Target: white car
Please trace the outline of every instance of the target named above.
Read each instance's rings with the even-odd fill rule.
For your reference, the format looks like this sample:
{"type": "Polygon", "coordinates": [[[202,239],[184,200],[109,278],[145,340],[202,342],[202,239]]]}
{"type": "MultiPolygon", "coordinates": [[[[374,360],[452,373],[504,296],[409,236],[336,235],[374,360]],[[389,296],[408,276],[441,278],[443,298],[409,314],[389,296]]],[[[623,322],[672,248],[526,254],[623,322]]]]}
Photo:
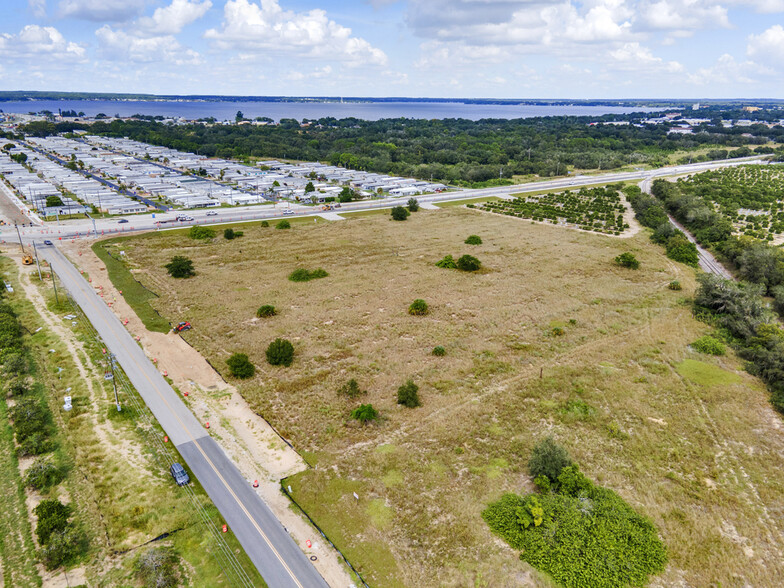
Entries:
{"type": "Polygon", "coordinates": [[[283,211],[284,216],[285,215],[293,215],[295,210],[287,209],[283,211]]]}
{"type": "Polygon", "coordinates": [[[206,214],[206,216],[216,216],[219,214],[215,211],[208,211],[206,214]]]}

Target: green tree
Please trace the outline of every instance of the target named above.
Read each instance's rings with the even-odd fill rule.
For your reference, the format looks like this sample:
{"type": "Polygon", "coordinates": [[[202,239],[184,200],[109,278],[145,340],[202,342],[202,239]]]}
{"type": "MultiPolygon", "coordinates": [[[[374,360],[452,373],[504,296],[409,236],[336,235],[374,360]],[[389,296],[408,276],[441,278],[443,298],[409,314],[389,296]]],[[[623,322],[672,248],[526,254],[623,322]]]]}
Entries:
{"type": "Polygon", "coordinates": [[[538,443],[533,449],[528,464],[529,472],[532,478],[536,478],[541,475],[547,477],[551,483],[556,483],[563,469],[572,465],[568,452],[551,437],[547,437],[538,443]]]}
{"type": "Polygon", "coordinates": [[[59,467],[52,463],[47,458],[39,458],[25,471],[25,484],[37,490],[44,490],[60,483],[65,477],[65,472],[64,468],[59,467]]]}
{"type": "Polygon", "coordinates": [[[228,228],[224,229],[223,235],[226,240],[233,240],[236,236],[235,231],[231,228],[228,228]]]}
{"type": "Polygon", "coordinates": [[[278,313],[273,305],[263,305],[256,311],[256,316],[260,318],[265,318],[274,316],[278,313]]]}
{"type": "Polygon", "coordinates": [[[44,567],[48,570],[52,570],[67,564],[75,559],[82,554],[87,551],[88,545],[87,538],[83,532],[70,526],[63,529],[56,530],[51,533],[47,544],[42,547],[40,554],[44,567]]]}
{"type": "Polygon", "coordinates": [[[351,418],[360,421],[363,425],[374,420],[378,419],[379,415],[378,411],[370,404],[363,404],[351,411],[351,418]]]}
{"type": "Polygon", "coordinates": [[[313,181],[309,181],[306,186],[305,189],[305,193],[307,194],[313,192],[315,192],[315,188],[312,182],[313,181]]]}
{"type": "Polygon", "coordinates": [[[285,219],[284,219],[282,220],[281,220],[277,223],[275,228],[278,229],[290,229],[291,225],[289,221],[285,219]]]}
{"type": "Polygon", "coordinates": [[[398,388],[397,395],[397,403],[410,408],[421,406],[421,403],[418,394],[418,386],[410,379],[398,388]]]}
{"type": "Polygon", "coordinates": [[[241,353],[233,353],[226,361],[230,371],[231,375],[240,379],[249,379],[255,375],[255,367],[251,362],[247,354],[241,353]]]}
{"type": "Polygon", "coordinates": [[[457,260],[456,265],[458,270],[469,272],[478,271],[481,267],[481,262],[475,257],[466,254],[462,256],[457,260]]]}
{"type": "Polygon", "coordinates": [[[347,383],[342,386],[336,391],[339,396],[346,396],[352,399],[356,398],[361,395],[367,394],[367,390],[361,390],[356,379],[352,378],[347,383]]]}
{"type": "Polygon", "coordinates": [[[287,339],[278,338],[270,343],[266,351],[266,357],[269,364],[274,365],[290,366],[293,361],[294,349],[292,344],[287,339]]]}
{"type": "Polygon", "coordinates": [[[482,238],[476,235],[471,235],[465,239],[465,244],[476,245],[481,245],[482,243],[482,238]]]}
{"type": "Polygon", "coordinates": [[[191,260],[183,256],[174,256],[169,263],[164,266],[167,270],[170,276],[177,278],[187,278],[196,274],[191,260]]]}
{"type": "Polygon", "coordinates": [[[243,112],[240,110],[238,110],[235,116],[235,122],[239,122],[246,119],[245,118],[243,112]]]}
{"type": "Polygon", "coordinates": [[[639,262],[633,254],[629,252],[625,252],[615,258],[615,263],[620,266],[631,269],[639,269],[639,262]]]}
{"type": "Polygon", "coordinates": [[[72,510],[71,506],[62,504],[58,499],[47,499],[40,502],[33,510],[37,518],[36,534],[40,544],[45,545],[53,532],[64,530],[68,525],[72,510]]]}
{"type": "Polygon", "coordinates": [[[415,299],[411,304],[408,309],[408,314],[416,316],[421,316],[426,315],[429,311],[427,303],[421,299],[415,299]]]}
{"type": "Polygon", "coordinates": [[[206,227],[199,225],[195,225],[190,228],[188,235],[191,239],[202,240],[211,239],[215,237],[215,232],[212,228],[206,227]]]}
{"type": "Polygon", "coordinates": [[[410,198],[407,203],[407,207],[409,212],[416,212],[419,210],[420,206],[418,200],[415,198],[410,198]]]}
{"type": "Polygon", "coordinates": [[[338,198],[339,202],[344,203],[353,201],[357,197],[353,190],[346,186],[341,191],[338,198]]]}
{"type": "Polygon", "coordinates": [[[405,221],[408,217],[410,213],[407,209],[401,206],[396,206],[391,209],[391,216],[393,220],[398,221],[405,221]]]}
{"type": "Polygon", "coordinates": [[[169,546],[160,546],[147,549],[139,555],[134,564],[134,569],[138,578],[146,588],[172,588],[178,585],[178,579],[177,570],[178,558],[173,548],[169,546]]]}

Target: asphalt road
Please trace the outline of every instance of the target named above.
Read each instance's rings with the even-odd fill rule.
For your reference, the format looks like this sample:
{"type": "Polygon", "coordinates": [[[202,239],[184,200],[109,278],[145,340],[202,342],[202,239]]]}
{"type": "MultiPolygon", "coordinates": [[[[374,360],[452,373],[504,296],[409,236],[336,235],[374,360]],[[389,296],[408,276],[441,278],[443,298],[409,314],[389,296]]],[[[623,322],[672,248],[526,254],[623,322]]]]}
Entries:
{"type": "Polygon", "coordinates": [[[193,475],[198,479],[264,579],[271,588],[322,588],[328,585],[252,487],[175,392],[167,383],[118,319],[79,272],[56,247],[39,247],[39,254],[51,264],[53,270],[96,329],[107,350],[114,354],[128,377],[182,456],[193,475]]]}
{"type": "MultiPolygon", "coordinates": [[[[321,211],[319,207],[297,205],[291,206],[289,214],[284,214],[284,210],[270,205],[258,205],[245,207],[212,209],[217,215],[207,216],[207,210],[156,212],[154,217],[150,215],[128,215],[129,223],[119,223],[117,219],[95,219],[95,223],[88,219],[64,221],[60,224],[50,222],[22,229],[22,235],[26,240],[63,239],[76,237],[107,236],[159,229],[186,227],[196,224],[220,224],[297,217],[316,217],[321,211]],[[175,217],[182,214],[192,216],[195,220],[186,222],[174,221],[175,217]]],[[[517,185],[478,189],[471,189],[416,196],[419,203],[437,203],[481,197],[507,197],[512,194],[549,190],[575,189],[585,185],[652,179],[659,177],[697,173],[708,170],[764,162],[757,157],[728,160],[705,162],[657,169],[564,178],[517,185]]],[[[408,197],[346,203],[333,212],[341,213],[388,208],[404,204],[408,197]]],[[[2,239],[9,240],[4,232],[2,239]]]]}

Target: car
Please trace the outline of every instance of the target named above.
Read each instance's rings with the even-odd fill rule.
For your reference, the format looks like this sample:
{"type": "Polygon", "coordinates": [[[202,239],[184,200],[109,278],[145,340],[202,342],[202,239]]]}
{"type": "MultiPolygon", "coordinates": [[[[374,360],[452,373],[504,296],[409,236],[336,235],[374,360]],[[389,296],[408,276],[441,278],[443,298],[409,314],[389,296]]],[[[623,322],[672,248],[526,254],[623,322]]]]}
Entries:
{"type": "Polygon", "coordinates": [[[185,215],[177,216],[175,220],[183,222],[186,221],[193,221],[194,219],[193,217],[185,215]]]}
{"type": "Polygon", "coordinates": [[[190,330],[192,327],[190,323],[191,322],[181,322],[173,328],[173,332],[178,333],[186,330],[190,330]]]}
{"type": "Polygon", "coordinates": [[[215,211],[208,211],[206,215],[207,216],[216,216],[219,214],[215,211]]]}
{"type": "Polygon", "coordinates": [[[51,246],[53,245],[52,241],[47,239],[48,240],[44,240],[43,243],[44,245],[51,246]]]}
{"type": "Polygon", "coordinates": [[[188,484],[190,480],[189,476],[182,465],[182,464],[175,462],[170,467],[170,472],[173,478],[178,486],[183,486],[188,484]]]}
{"type": "Polygon", "coordinates": [[[126,219],[120,219],[119,221],[118,219],[118,224],[124,224],[130,222],[126,219]]]}
{"type": "Polygon", "coordinates": [[[294,213],[294,211],[290,209],[287,209],[283,211],[284,216],[285,215],[293,215],[294,213]]]}

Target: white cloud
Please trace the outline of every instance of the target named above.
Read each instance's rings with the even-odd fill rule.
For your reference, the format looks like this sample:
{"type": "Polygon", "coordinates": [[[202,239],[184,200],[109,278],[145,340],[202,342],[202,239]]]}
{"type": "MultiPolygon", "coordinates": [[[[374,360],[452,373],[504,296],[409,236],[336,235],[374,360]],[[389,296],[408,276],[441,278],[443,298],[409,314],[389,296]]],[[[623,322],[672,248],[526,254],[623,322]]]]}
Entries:
{"type": "Polygon", "coordinates": [[[166,35],[177,34],[187,25],[201,18],[212,6],[212,2],[208,0],[201,2],[194,0],[173,0],[171,4],[165,7],[160,7],[155,10],[152,16],[139,19],[136,25],[139,32],[148,35],[162,34],[166,35]]]}
{"type": "Polygon", "coordinates": [[[75,43],[66,41],[62,34],[54,27],[41,27],[37,25],[27,25],[16,35],[6,33],[0,34],[0,56],[11,58],[28,59],[45,57],[50,60],[65,61],[81,61],[85,55],[85,48],[75,43]]]}
{"type": "Polygon", "coordinates": [[[779,68],[784,67],[784,28],[780,25],[774,25],[758,35],[749,35],[746,53],[749,57],[761,62],[768,63],[779,68]]]}
{"type": "Polygon", "coordinates": [[[71,17],[98,22],[125,22],[140,14],[145,6],[147,0],[61,0],[59,6],[60,15],[64,17],[71,17]]]}
{"type": "Polygon", "coordinates": [[[260,0],[260,4],[247,0],[227,0],[224,10],[224,19],[221,29],[209,29],[205,34],[219,49],[247,51],[283,53],[287,55],[342,61],[357,65],[364,64],[382,65],[386,63],[387,57],[381,50],[374,47],[364,39],[351,36],[352,30],[329,19],[324,10],[317,9],[299,13],[282,9],[277,0],[260,0]]]}
{"type": "Polygon", "coordinates": [[[750,7],[759,13],[771,13],[784,12],[784,0],[725,0],[725,3],[729,5],[736,5],[742,7],[750,7]]]}
{"type": "Polygon", "coordinates": [[[101,49],[106,56],[112,59],[128,60],[139,63],[164,62],[171,62],[178,65],[199,63],[200,57],[195,51],[182,47],[173,36],[140,37],[129,34],[121,30],[114,30],[108,24],[100,28],[95,33],[101,43],[101,49]]]}
{"type": "Polygon", "coordinates": [[[649,75],[655,73],[681,73],[684,69],[683,65],[676,61],[672,61],[666,62],[661,58],[654,56],[648,48],[643,46],[636,42],[626,43],[608,53],[611,59],[606,65],[610,69],[640,73],[644,73],[649,75]]]}
{"type": "Polygon", "coordinates": [[[40,18],[45,17],[46,13],[46,0],[27,0],[29,8],[35,17],[40,18]]]}
{"type": "Polygon", "coordinates": [[[727,9],[720,5],[700,0],[690,0],[680,1],[660,0],[643,4],[639,8],[641,25],[642,29],[673,31],[691,31],[716,27],[727,28],[731,26],[729,21],[727,9]]]}
{"type": "Polygon", "coordinates": [[[687,81],[695,85],[704,86],[721,86],[742,84],[747,85],[752,85],[757,83],[755,76],[771,76],[773,71],[752,61],[737,62],[730,54],[723,54],[713,66],[699,69],[694,73],[687,76],[687,81]]]}

